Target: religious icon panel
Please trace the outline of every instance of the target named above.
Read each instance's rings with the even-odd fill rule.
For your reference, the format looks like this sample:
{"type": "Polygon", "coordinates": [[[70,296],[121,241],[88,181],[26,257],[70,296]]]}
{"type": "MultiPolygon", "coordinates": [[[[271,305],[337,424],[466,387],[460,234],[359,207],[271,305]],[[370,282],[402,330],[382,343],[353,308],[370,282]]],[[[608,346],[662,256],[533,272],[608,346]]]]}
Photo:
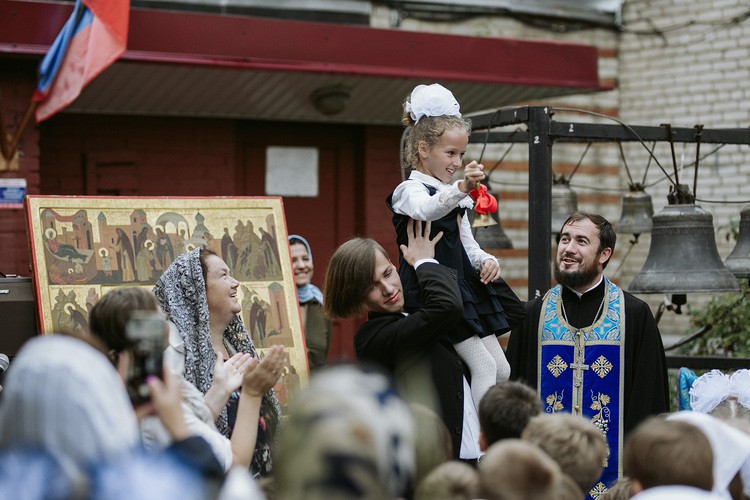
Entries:
{"type": "Polygon", "coordinates": [[[261,355],[269,346],[282,345],[288,349],[290,361],[278,390],[290,398],[308,378],[308,368],[290,259],[282,200],[278,197],[187,197],[179,198],[34,196],[26,196],[26,205],[35,284],[41,329],[44,333],[67,331],[83,333],[88,331],[88,313],[101,296],[116,287],[139,286],[150,290],[177,255],[200,247],[212,250],[225,261],[232,274],[240,283],[238,294],[242,307],[241,316],[249,335],[261,355]]]}

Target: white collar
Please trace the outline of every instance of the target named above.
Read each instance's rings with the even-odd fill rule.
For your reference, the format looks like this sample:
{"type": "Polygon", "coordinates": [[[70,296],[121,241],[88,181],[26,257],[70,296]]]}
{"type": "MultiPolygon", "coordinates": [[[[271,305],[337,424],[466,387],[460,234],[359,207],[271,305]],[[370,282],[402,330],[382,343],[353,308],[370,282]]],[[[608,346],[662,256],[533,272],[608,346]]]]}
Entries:
{"type": "Polygon", "coordinates": [[[444,187],[450,185],[444,183],[438,179],[432,176],[420,172],[415,169],[411,171],[409,178],[411,180],[416,180],[434,187],[438,188],[442,186],[444,187]]]}
{"type": "Polygon", "coordinates": [[[589,292],[594,289],[600,285],[604,277],[602,273],[599,279],[595,284],[585,291],[583,292],[579,292],[569,287],[565,287],[567,288],[577,295],[579,299],[585,294],[589,292]]]}
{"type": "Polygon", "coordinates": [[[463,198],[458,203],[459,206],[468,209],[472,209],[474,205],[474,202],[468,194],[459,192],[458,184],[462,181],[460,179],[452,184],[447,184],[432,176],[423,173],[416,170],[412,170],[409,177],[409,180],[414,180],[435,188],[438,191],[449,189],[452,185],[456,192],[462,194],[463,198]]]}

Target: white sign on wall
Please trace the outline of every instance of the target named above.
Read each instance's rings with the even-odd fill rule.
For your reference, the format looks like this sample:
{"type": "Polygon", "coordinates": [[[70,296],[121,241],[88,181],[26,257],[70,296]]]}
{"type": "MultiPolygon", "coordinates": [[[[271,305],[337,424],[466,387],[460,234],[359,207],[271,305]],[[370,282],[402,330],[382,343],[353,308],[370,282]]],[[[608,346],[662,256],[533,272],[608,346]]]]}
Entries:
{"type": "Polygon", "coordinates": [[[268,146],[266,152],[265,195],[272,195],[306,197],[317,197],[319,193],[319,152],[317,148],[309,147],[294,147],[268,146]]]}

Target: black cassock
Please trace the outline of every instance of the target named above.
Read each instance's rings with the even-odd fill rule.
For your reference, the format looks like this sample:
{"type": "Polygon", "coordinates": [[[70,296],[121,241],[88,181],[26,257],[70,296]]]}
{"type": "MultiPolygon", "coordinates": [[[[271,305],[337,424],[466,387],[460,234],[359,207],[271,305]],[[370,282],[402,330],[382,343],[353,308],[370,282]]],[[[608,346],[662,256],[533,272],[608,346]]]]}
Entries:
{"type": "MultiPolygon", "coordinates": [[[[625,323],[624,346],[625,350],[624,413],[624,430],[626,434],[648,416],[669,411],[669,393],[666,363],[661,336],[648,304],[624,291],[625,313],[625,323]]],[[[543,296],[526,303],[528,315],[523,327],[512,331],[506,353],[511,369],[511,379],[522,381],[537,389],[538,336],[540,313],[543,302],[543,296]]],[[[586,293],[580,298],[570,289],[563,287],[562,296],[568,322],[576,328],[585,328],[593,323],[602,302],[605,284],[604,279],[596,288],[586,293]]]]}

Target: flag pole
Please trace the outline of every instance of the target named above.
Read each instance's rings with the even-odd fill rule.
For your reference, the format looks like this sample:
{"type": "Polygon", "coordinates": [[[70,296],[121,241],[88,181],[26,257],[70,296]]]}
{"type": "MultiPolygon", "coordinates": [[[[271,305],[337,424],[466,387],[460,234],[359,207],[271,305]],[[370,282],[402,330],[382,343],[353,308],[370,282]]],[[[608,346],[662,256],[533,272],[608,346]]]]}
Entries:
{"type": "Polygon", "coordinates": [[[17,152],[17,147],[31,120],[38,106],[38,102],[30,102],[25,113],[22,121],[14,134],[9,140],[5,123],[5,115],[2,97],[0,93],[0,153],[7,162],[10,162],[17,152]]]}
{"type": "Polygon", "coordinates": [[[35,113],[38,106],[38,102],[34,102],[32,101],[27,108],[26,112],[20,125],[17,129],[12,139],[7,145],[8,150],[7,152],[9,156],[5,157],[9,162],[17,151],[17,147],[31,120],[35,113]]]}

